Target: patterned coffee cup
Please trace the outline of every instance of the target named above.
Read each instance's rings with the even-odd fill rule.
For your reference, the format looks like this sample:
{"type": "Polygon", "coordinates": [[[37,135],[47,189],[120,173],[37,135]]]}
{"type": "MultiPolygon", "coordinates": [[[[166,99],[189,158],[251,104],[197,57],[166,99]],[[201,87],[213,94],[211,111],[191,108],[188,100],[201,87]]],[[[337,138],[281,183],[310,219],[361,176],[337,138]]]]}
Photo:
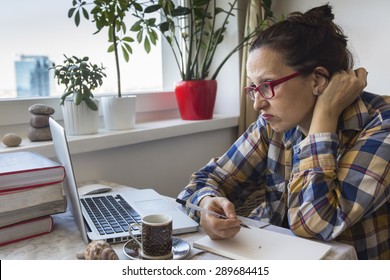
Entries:
{"type": "Polygon", "coordinates": [[[172,217],[166,215],[156,214],[151,215],[143,216],[141,225],[135,224],[134,223],[129,226],[129,232],[131,237],[137,242],[140,247],[142,256],[148,259],[170,259],[172,256],[172,217]],[[141,243],[137,237],[132,234],[132,227],[140,227],[141,235],[141,243]]]}

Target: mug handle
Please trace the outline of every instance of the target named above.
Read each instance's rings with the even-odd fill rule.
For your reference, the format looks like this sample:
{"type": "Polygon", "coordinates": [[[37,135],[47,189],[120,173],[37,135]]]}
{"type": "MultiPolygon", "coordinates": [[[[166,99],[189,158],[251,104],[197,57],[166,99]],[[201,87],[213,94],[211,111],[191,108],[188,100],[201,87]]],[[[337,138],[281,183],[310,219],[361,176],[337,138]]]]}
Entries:
{"type": "Polygon", "coordinates": [[[137,236],[134,236],[132,232],[132,227],[134,226],[138,227],[139,231],[143,230],[142,229],[142,224],[135,223],[131,223],[129,226],[129,234],[132,239],[137,242],[140,248],[142,249],[142,243],[138,240],[137,236]]]}

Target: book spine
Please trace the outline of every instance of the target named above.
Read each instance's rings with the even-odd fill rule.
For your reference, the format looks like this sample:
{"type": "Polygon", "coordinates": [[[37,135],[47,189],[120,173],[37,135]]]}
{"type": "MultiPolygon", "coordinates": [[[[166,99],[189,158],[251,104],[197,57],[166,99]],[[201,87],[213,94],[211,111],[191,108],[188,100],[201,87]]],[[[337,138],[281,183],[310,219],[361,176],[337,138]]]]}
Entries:
{"type": "Polygon", "coordinates": [[[22,235],[17,238],[13,239],[12,238],[8,240],[1,242],[0,241],[0,246],[2,246],[13,243],[32,238],[43,235],[49,233],[53,230],[53,218],[50,216],[46,216],[42,217],[25,221],[3,227],[0,228],[0,234],[3,229],[6,229],[12,227],[17,227],[22,226],[26,224],[30,224],[38,222],[45,220],[48,220],[49,224],[48,227],[43,228],[42,226],[39,231],[31,234],[27,233],[25,234],[27,235],[22,235]]]}
{"type": "Polygon", "coordinates": [[[46,234],[50,233],[51,231],[52,230],[43,232],[30,235],[16,239],[7,241],[2,243],[0,243],[0,246],[4,246],[9,244],[18,242],[29,239],[40,236],[46,234]]]}
{"type": "Polygon", "coordinates": [[[1,176],[13,175],[31,173],[41,172],[49,170],[62,169],[64,169],[64,167],[60,165],[57,165],[53,166],[49,166],[41,167],[30,169],[20,170],[5,172],[0,173],[1,176]]]}
{"type": "Polygon", "coordinates": [[[67,201],[64,195],[61,200],[53,201],[30,207],[4,213],[0,213],[0,227],[2,227],[13,224],[23,221],[40,217],[48,215],[52,215],[66,212],[67,206],[67,201]]]}
{"type": "Polygon", "coordinates": [[[0,186],[0,195],[1,195],[8,192],[13,191],[23,190],[32,189],[40,187],[49,185],[56,184],[63,182],[65,177],[65,173],[60,179],[48,181],[43,181],[38,183],[34,183],[30,185],[21,185],[5,187],[4,188],[0,186]]]}
{"type": "Polygon", "coordinates": [[[60,181],[54,181],[52,182],[39,184],[26,186],[22,186],[8,189],[0,190],[0,196],[7,195],[11,193],[13,193],[21,191],[27,191],[35,189],[42,187],[46,187],[52,185],[60,184],[64,181],[62,180],[60,181]]]}
{"type": "Polygon", "coordinates": [[[37,188],[22,190],[15,190],[4,193],[0,193],[0,214],[3,213],[16,210],[30,207],[57,200],[62,199],[63,195],[63,191],[62,182],[57,184],[48,185],[37,188]]]}
{"type": "Polygon", "coordinates": [[[44,185],[62,182],[65,178],[65,170],[64,166],[45,157],[37,153],[31,152],[12,152],[10,153],[0,154],[0,192],[3,192],[14,189],[14,190],[34,187],[38,187],[44,185]]]}

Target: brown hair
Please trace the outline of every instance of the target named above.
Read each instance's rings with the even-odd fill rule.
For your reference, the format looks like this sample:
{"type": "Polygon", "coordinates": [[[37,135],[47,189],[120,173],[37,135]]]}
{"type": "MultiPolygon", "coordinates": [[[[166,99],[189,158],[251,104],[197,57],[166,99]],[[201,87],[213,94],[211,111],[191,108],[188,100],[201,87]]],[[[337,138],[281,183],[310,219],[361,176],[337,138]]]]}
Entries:
{"type": "Polygon", "coordinates": [[[325,67],[331,75],[336,71],[349,69],[353,67],[353,60],[352,55],[347,48],[347,38],[340,27],[333,22],[334,16],[332,12],[332,7],[327,4],[308,10],[306,13],[296,12],[291,13],[286,19],[271,26],[260,33],[253,42],[249,51],[265,46],[269,47],[281,53],[287,65],[293,68],[297,71],[303,74],[311,74],[315,68],[319,66],[325,67]]]}

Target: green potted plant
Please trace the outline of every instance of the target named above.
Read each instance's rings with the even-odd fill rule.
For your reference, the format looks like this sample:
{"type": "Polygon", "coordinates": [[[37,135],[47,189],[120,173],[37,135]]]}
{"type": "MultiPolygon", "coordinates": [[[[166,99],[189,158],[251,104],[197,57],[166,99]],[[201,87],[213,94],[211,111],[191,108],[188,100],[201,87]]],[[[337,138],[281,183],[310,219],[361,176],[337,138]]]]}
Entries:
{"type": "Polygon", "coordinates": [[[143,1],[131,0],[96,0],[92,1],[78,0],[72,0],[72,6],[68,12],[68,18],[74,18],[76,26],[79,26],[82,17],[95,23],[96,31],[94,34],[101,32],[103,29],[107,29],[109,46],[107,51],[114,53],[116,67],[117,81],[117,96],[107,96],[101,98],[101,102],[105,125],[107,129],[113,130],[122,129],[129,129],[135,126],[135,96],[122,96],[121,82],[120,61],[120,52],[127,63],[132,53],[132,49],[131,45],[136,39],[139,43],[143,43],[145,51],[149,52],[152,44],[155,45],[157,40],[157,34],[154,30],[155,26],[155,19],[145,19],[139,21],[128,30],[127,27],[127,16],[136,16],[140,18],[143,11],[143,1]],[[128,36],[128,31],[133,32],[134,37],[128,36]]]}
{"type": "Polygon", "coordinates": [[[64,54],[65,58],[63,65],[57,65],[53,63],[50,69],[54,69],[54,77],[57,81],[58,85],[64,85],[65,89],[63,95],[60,97],[64,118],[65,129],[67,134],[74,135],[90,134],[97,133],[98,129],[98,106],[99,102],[94,97],[92,91],[103,84],[103,78],[107,76],[104,72],[105,68],[96,64],[92,64],[87,56],[81,58],[74,56],[68,57],[64,54]]]}
{"type": "MultiPolygon", "coordinates": [[[[212,0],[191,0],[185,1],[186,5],[182,6],[177,4],[172,0],[154,0],[144,12],[157,12],[161,14],[162,18],[161,22],[158,26],[159,30],[168,43],[172,50],[174,55],[175,61],[180,73],[181,81],[176,84],[175,92],[180,112],[182,119],[188,120],[199,119],[212,119],[217,87],[216,79],[221,69],[232,55],[249,43],[258,30],[255,30],[243,38],[237,45],[232,47],[230,52],[219,62],[215,61],[215,56],[228,30],[228,26],[229,20],[235,16],[234,12],[236,9],[237,0],[231,2],[212,0]],[[212,68],[216,70],[211,74],[212,68]]],[[[265,13],[265,17],[264,22],[273,17],[270,7],[271,5],[271,0],[262,0],[265,13]]],[[[262,23],[259,22],[259,29],[262,27],[262,23]]]]}

